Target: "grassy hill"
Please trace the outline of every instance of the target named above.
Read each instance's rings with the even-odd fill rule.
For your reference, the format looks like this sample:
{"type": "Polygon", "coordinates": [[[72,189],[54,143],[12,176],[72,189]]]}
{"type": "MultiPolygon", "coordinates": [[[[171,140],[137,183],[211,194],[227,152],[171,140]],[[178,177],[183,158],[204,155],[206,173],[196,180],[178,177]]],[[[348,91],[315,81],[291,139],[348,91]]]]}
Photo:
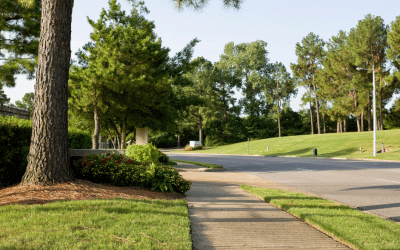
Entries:
{"type": "MultiPolygon", "coordinates": [[[[290,136],[278,138],[272,138],[260,140],[250,141],[250,155],[294,156],[303,157],[313,157],[313,148],[317,148],[319,157],[363,158],[373,158],[373,132],[352,132],[339,134],[335,133],[316,135],[312,135],[290,136]],[[362,153],[360,153],[360,147],[362,147],[362,153]],[[269,145],[269,151],[266,150],[269,145]]],[[[377,159],[394,160],[400,160],[400,129],[392,130],[377,131],[377,150],[381,150],[381,142],[383,142],[385,148],[390,148],[389,152],[377,154],[377,159]]],[[[200,153],[238,154],[247,154],[247,150],[248,142],[243,142],[234,144],[206,149],[199,151],[194,151],[200,153]]]]}

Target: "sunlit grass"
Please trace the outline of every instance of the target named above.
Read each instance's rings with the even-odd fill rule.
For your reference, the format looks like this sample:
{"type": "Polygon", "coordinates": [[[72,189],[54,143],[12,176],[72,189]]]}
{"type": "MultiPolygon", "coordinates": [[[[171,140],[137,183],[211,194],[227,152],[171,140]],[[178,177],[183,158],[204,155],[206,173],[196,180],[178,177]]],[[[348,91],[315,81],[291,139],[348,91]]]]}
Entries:
{"type": "Polygon", "coordinates": [[[105,200],[61,201],[40,205],[8,205],[0,207],[0,249],[137,249],[191,249],[190,224],[186,200],[144,200],[116,198],[105,200]]]}
{"type": "Polygon", "coordinates": [[[358,249],[374,250],[381,249],[400,249],[400,225],[360,211],[351,208],[332,201],[327,200],[302,194],[273,189],[259,188],[243,185],[242,188],[259,197],[265,201],[275,205],[304,220],[330,235],[358,249]]]}
{"type": "MultiPolygon", "coordinates": [[[[351,132],[338,134],[334,133],[328,134],[291,136],[250,141],[249,146],[249,155],[280,156],[313,157],[313,149],[317,147],[318,157],[325,157],[330,158],[334,157],[347,158],[375,158],[373,155],[373,132],[351,132]],[[360,146],[362,149],[362,153],[360,153],[360,146]],[[269,151],[266,150],[269,146],[269,151]]],[[[385,148],[390,148],[390,152],[377,154],[377,159],[396,160],[400,160],[400,129],[392,130],[377,131],[377,150],[381,150],[381,142],[383,142],[385,148]]],[[[211,148],[206,148],[202,150],[196,151],[196,153],[229,154],[248,154],[248,142],[243,142],[234,144],[211,148]]],[[[178,151],[181,153],[187,151],[178,151]]]]}

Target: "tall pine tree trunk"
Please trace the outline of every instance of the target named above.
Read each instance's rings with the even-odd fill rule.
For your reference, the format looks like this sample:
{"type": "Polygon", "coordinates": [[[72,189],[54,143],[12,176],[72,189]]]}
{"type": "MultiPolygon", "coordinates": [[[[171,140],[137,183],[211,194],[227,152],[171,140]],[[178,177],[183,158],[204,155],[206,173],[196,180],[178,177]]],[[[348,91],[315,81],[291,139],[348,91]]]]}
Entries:
{"type": "MultiPolygon", "coordinates": [[[[319,105],[316,92],[316,87],[314,83],[313,89],[314,87],[315,103],[316,110],[316,114],[317,124],[316,122],[318,134],[321,134],[320,127],[319,109],[319,105]]],[[[313,77],[314,79],[314,76],[313,77]]]]}
{"type": "Polygon", "coordinates": [[[312,112],[313,114],[312,109],[312,102],[310,102],[310,112],[311,126],[311,134],[314,134],[314,129],[313,120],[313,116],[312,112]]]}
{"type": "Polygon", "coordinates": [[[203,145],[203,137],[202,122],[202,117],[200,113],[200,109],[199,112],[199,137],[200,145],[203,145]]]}
{"type": "Polygon", "coordinates": [[[360,116],[356,116],[357,128],[357,132],[358,132],[362,131],[360,129],[360,116]]]}
{"type": "Polygon", "coordinates": [[[365,131],[364,130],[364,112],[362,109],[361,113],[361,117],[360,121],[361,125],[361,132],[365,131]]]}
{"type": "Polygon", "coordinates": [[[47,185],[53,183],[70,181],[74,179],[69,164],[68,131],[68,83],[71,51],[70,47],[73,0],[42,0],[41,30],[40,34],[38,60],[35,89],[34,108],[32,122],[32,135],[27,168],[21,183],[23,185],[47,185]]]}
{"type": "Polygon", "coordinates": [[[278,105],[277,109],[278,115],[278,120],[277,118],[278,125],[279,137],[281,137],[281,132],[280,117],[280,109],[278,105]]]}
{"type": "Polygon", "coordinates": [[[180,146],[180,135],[178,135],[177,140],[177,148],[181,147],[180,146]]]}
{"type": "Polygon", "coordinates": [[[368,127],[368,131],[372,131],[372,127],[371,112],[371,100],[369,92],[368,93],[368,104],[367,111],[368,127]]]}
{"type": "MultiPolygon", "coordinates": [[[[379,111],[380,111],[379,118],[380,124],[379,129],[382,130],[383,130],[383,118],[382,111],[383,107],[382,94],[382,87],[380,90],[380,99],[379,106],[380,104],[379,111]]],[[[382,84],[381,81],[382,81],[382,77],[380,77],[380,85],[382,84]]]]}
{"type": "Polygon", "coordinates": [[[99,149],[99,143],[100,125],[99,114],[97,105],[95,105],[94,108],[94,126],[95,124],[94,131],[92,137],[92,149],[99,149]]]}
{"type": "Polygon", "coordinates": [[[322,115],[323,123],[323,129],[325,135],[326,132],[326,127],[325,118],[325,114],[322,115]]]}

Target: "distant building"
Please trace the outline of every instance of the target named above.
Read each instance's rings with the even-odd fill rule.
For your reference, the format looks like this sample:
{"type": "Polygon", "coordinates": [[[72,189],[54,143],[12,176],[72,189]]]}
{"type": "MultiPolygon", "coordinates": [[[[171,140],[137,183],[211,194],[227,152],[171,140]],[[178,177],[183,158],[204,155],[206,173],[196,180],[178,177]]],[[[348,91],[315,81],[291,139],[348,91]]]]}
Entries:
{"type": "Polygon", "coordinates": [[[20,119],[25,119],[29,120],[30,118],[30,113],[28,109],[19,108],[10,106],[3,104],[5,105],[0,105],[0,114],[2,117],[9,116],[16,116],[20,119]]]}

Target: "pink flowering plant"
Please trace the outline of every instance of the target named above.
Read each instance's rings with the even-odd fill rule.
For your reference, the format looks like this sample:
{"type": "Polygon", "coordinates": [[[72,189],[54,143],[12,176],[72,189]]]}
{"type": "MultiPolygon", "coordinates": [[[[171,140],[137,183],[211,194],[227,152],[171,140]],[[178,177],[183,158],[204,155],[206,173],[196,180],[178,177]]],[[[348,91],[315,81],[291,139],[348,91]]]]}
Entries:
{"type": "Polygon", "coordinates": [[[83,159],[79,160],[77,165],[73,166],[73,171],[76,178],[87,180],[97,183],[109,184],[117,186],[135,186],[147,188],[164,192],[172,192],[174,191],[183,194],[189,190],[191,182],[184,179],[182,177],[176,170],[169,166],[163,166],[159,164],[153,164],[141,163],[126,157],[123,155],[106,153],[108,154],[96,155],[86,155],[83,159]]]}

